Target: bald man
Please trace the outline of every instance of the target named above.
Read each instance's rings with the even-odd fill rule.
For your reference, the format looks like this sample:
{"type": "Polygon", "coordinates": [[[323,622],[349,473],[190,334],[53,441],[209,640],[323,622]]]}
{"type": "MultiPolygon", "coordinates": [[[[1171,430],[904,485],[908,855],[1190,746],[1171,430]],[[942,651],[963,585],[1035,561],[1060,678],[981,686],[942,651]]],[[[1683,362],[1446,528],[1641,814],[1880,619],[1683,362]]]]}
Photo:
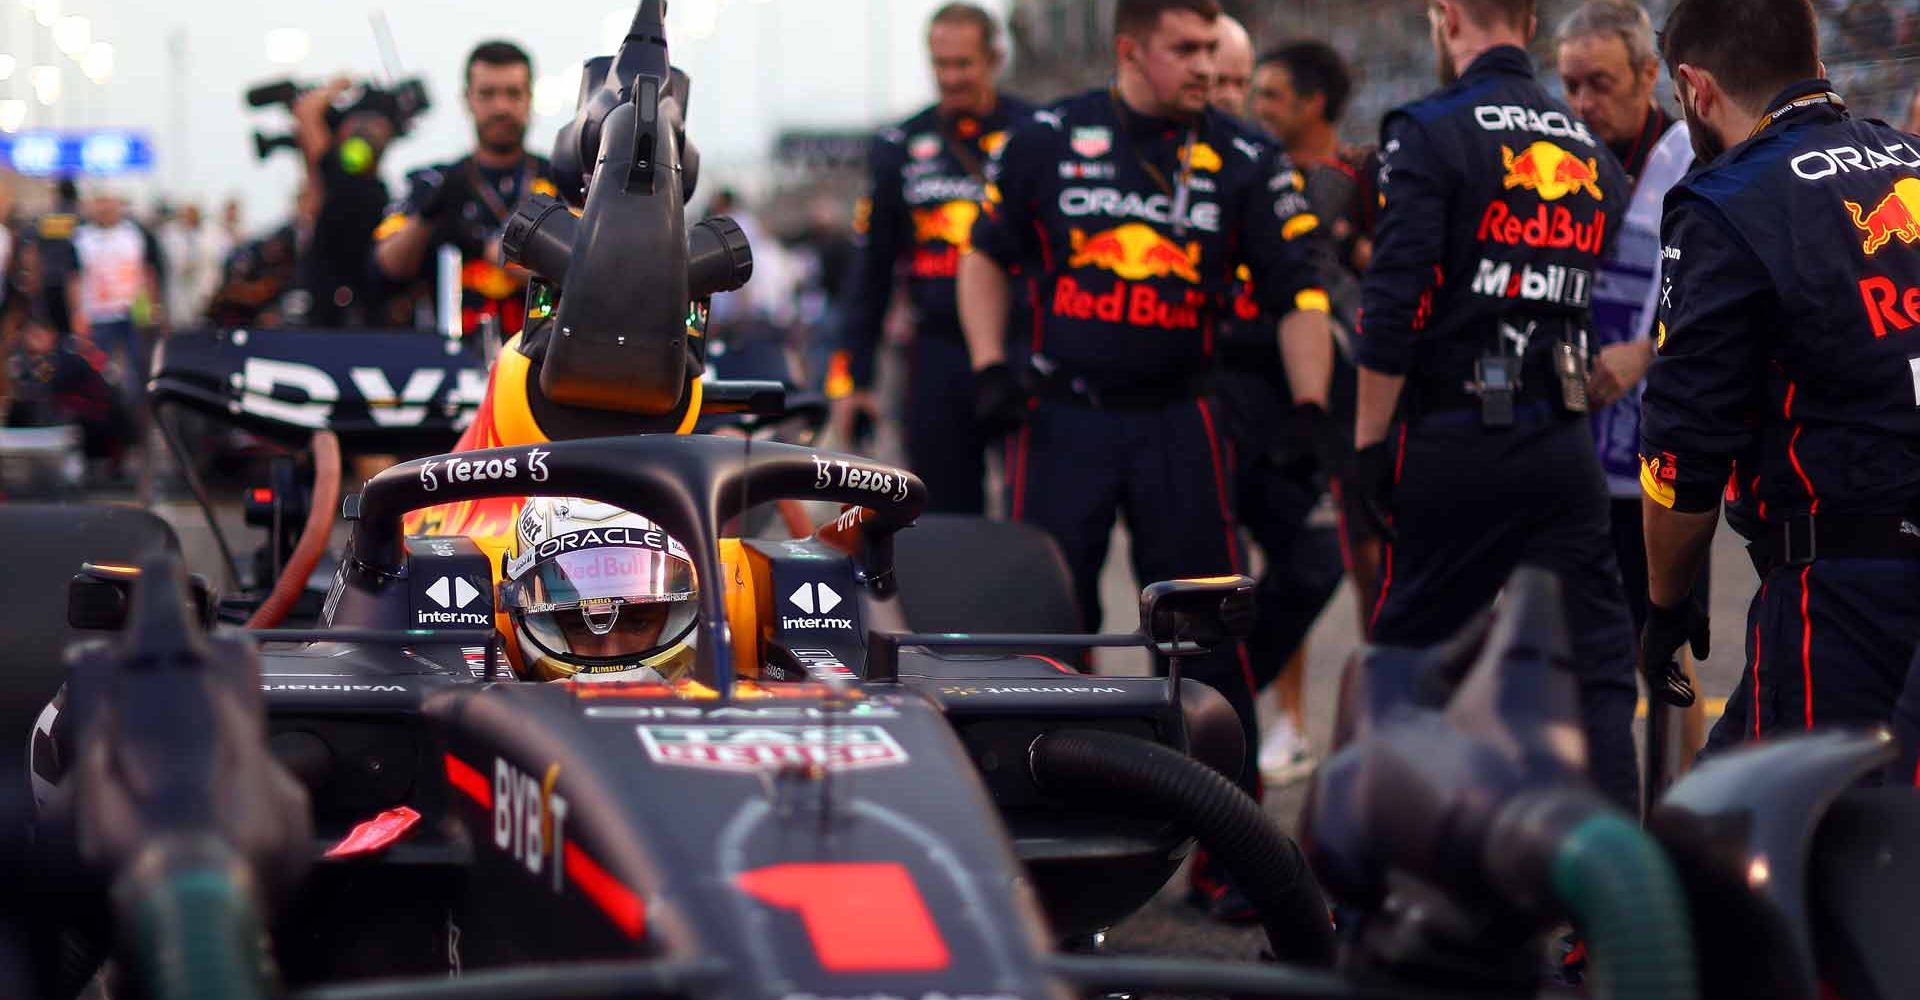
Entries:
{"type": "Polygon", "coordinates": [[[1218,29],[1218,46],[1215,56],[1215,76],[1211,94],[1211,102],[1216,109],[1235,116],[1244,115],[1254,69],[1254,52],[1252,40],[1245,27],[1233,17],[1223,15],[1215,22],[1218,29]]]}

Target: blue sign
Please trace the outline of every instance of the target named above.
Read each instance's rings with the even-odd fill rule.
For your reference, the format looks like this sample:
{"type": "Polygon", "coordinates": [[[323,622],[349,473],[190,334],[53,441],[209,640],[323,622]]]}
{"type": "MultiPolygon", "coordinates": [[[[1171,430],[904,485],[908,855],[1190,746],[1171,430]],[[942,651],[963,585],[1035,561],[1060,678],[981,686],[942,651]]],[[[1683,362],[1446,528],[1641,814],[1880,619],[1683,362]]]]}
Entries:
{"type": "Polygon", "coordinates": [[[151,170],[154,158],[150,137],[143,131],[127,129],[90,129],[58,131],[29,131],[9,136],[0,134],[0,165],[23,175],[40,177],[74,175],[114,176],[151,170]]]}

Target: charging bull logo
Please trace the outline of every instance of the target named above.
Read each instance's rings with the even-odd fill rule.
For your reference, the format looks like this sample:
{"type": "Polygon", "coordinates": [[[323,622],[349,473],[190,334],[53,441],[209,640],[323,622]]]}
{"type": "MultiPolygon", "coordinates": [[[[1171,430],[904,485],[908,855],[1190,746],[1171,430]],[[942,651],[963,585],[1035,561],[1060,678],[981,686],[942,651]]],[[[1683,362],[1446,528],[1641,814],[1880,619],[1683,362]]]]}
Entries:
{"type": "Polygon", "coordinates": [[[1191,241],[1184,248],[1163,236],[1146,223],[1133,222],[1089,236],[1077,228],[1070,231],[1070,255],[1066,265],[1071,269],[1090,267],[1106,270],[1125,280],[1134,281],[1173,276],[1192,284],[1200,283],[1201,244],[1191,241]]]}
{"type": "Polygon", "coordinates": [[[1597,158],[1579,159],[1553,143],[1538,140],[1517,155],[1506,145],[1501,146],[1503,166],[1507,173],[1502,186],[1507,189],[1521,188],[1534,191],[1545,201],[1556,201],[1570,194],[1583,191],[1595,200],[1603,200],[1604,196],[1597,183],[1599,175],[1597,158]]]}
{"type": "Polygon", "coordinates": [[[1897,237],[1904,244],[1920,243],[1920,178],[1909,177],[1897,181],[1890,192],[1869,212],[1863,212],[1861,204],[1850,201],[1842,201],[1854,225],[1867,235],[1862,244],[1863,253],[1871,257],[1897,237]]]}
{"type": "Polygon", "coordinates": [[[953,200],[929,207],[914,209],[912,213],[916,243],[941,243],[964,249],[970,246],[972,229],[980,210],[978,203],[965,200],[953,200]]]}

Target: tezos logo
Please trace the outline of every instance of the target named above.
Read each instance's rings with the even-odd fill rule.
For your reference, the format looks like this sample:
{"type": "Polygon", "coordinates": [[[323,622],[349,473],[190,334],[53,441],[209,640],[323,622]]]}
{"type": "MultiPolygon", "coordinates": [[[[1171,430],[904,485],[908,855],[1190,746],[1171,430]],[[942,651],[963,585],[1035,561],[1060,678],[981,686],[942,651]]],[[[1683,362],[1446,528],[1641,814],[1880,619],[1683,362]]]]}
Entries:
{"type": "MultiPolygon", "coordinates": [[[[418,479],[424,491],[433,492],[440,488],[440,478],[443,474],[447,481],[462,483],[519,479],[520,472],[519,457],[468,460],[459,458],[432,459],[422,464],[418,479]]],[[[545,460],[551,453],[534,447],[525,454],[527,476],[531,482],[545,482],[550,475],[545,460]]]]}

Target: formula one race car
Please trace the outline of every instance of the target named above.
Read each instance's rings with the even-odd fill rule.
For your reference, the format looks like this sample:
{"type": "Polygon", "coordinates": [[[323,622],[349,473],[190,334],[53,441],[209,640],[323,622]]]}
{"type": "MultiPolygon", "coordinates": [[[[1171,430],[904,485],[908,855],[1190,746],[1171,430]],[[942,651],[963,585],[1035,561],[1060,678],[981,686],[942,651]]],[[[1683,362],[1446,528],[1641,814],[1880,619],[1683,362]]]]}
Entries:
{"type": "MultiPolygon", "coordinates": [[[[296,893],[291,876],[262,879],[291,900],[276,931],[280,967],[294,984],[613,958],[657,958],[658,991],[720,996],[1050,995],[1056,988],[1044,964],[1053,944],[1113,925],[1159,890],[1198,833],[1259,904],[1276,954],[1321,965],[1332,956],[1327,911],[1296,847],[1222,775],[1240,764],[1238,724],[1220,695],[1179,678],[1085,677],[1039,655],[970,653],[967,648],[1143,643],[1174,659],[1229,639],[1251,596],[1245,577],[1157,584],[1142,595],[1142,633],[1119,637],[918,635],[902,631],[893,535],[916,518],[925,493],[913,475],[854,457],[714,436],[642,436],[479,451],[415,460],[382,473],[346,505],[353,527],[320,631],[259,632],[255,690],[244,642],[197,638],[204,611],[158,560],[147,575],[93,566],[73,585],[74,614],[95,626],[124,627],[124,646],[77,652],[67,696],[36,728],[36,783],[82,844],[155,842],[138,812],[90,813],[87,756],[104,753],[152,788],[171,788],[170,814],[207,789],[250,786],[209,743],[243,750],[246,724],[190,707],[199,699],[265,703],[264,743],[310,801],[312,840],[280,850],[317,866],[296,893]],[[679,684],[515,683],[497,656],[490,563],[467,539],[405,536],[401,518],[413,508],[510,494],[539,488],[643,512],[686,547],[702,580],[697,666],[679,684]],[[787,497],[846,502],[847,513],[807,540],[721,544],[720,527],[752,504],[787,497]],[[112,677],[166,678],[150,704],[112,677]],[[822,615],[781,612],[805,593],[822,615]]],[[[253,789],[259,800],[298,810],[301,796],[253,789]]]]}

